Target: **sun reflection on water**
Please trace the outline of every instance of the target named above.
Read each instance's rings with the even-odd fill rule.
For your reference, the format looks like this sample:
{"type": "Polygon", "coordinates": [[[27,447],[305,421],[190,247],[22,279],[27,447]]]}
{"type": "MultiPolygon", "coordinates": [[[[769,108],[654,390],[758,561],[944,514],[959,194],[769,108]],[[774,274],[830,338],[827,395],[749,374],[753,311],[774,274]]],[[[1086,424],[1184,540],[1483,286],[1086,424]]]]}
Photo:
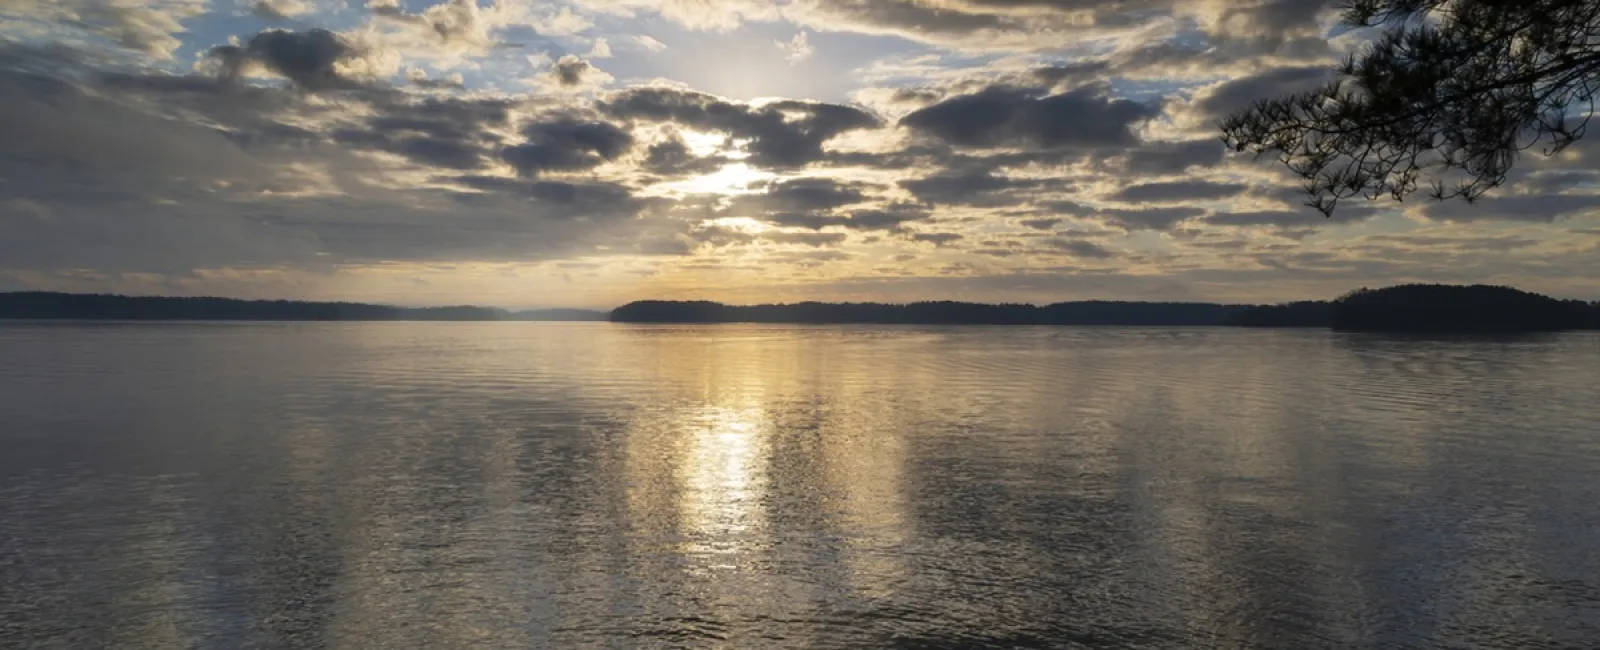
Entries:
{"type": "MultiPolygon", "coordinates": [[[[737,555],[765,529],[764,514],[761,509],[768,482],[766,447],[767,427],[761,409],[707,406],[701,412],[683,419],[689,427],[684,460],[678,467],[682,498],[679,503],[685,535],[684,551],[689,554],[727,556],[737,555]]],[[[730,557],[713,564],[711,568],[736,568],[730,557]]]]}

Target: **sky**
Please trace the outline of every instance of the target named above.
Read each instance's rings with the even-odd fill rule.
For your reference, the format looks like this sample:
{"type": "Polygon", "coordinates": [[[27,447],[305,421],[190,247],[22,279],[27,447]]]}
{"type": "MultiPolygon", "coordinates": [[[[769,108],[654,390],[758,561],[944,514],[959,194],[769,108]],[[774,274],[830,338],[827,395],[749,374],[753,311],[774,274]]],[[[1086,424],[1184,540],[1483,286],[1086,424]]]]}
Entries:
{"type": "Polygon", "coordinates": [[[1325,84],[1334,65],[1373,34],[1343,29],[1329,0],[0,0],[0,283],[0,290],[46,290],[530,307],[610,307],[637,299],[708,299],[740,303],[810,300],[1044,302],[1091,299],[1263,302],[1331,298],[1355,288],[1419,281],[1508,284],[1567,298],[1600,299],[1600,144],[1591,138],[1553,157],[1526,155],[1506,186],[1480,202],[1348,201],[1330,219],[1303,205],[1300,181],[1272,161],[1225,151],[1215,122],[1255,100],[1325,84]]]}

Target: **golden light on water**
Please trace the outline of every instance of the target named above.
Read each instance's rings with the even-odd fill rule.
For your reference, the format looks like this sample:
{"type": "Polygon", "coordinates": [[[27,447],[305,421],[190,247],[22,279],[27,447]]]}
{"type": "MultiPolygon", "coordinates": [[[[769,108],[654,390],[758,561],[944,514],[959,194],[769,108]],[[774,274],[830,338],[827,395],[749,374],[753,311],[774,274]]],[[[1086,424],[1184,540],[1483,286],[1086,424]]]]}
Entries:
{"type": "MultiPolygon", "coordinates": [[[[758,407],[731,408],[724,406],[708,406],[701,413],[685,418],[689,428],[684,462],[679,468],[683,497],[679,504],[685,531],[688,535],[684,551],[693,554],[737,555],[746,549],[749,535],[761,535],[765,529],[762,507],[768,481],[766,439],[770,432],[758,407]]],[[[737,568],[729,562],[716,562],[707,568],[720,569],[737,568]]]]}

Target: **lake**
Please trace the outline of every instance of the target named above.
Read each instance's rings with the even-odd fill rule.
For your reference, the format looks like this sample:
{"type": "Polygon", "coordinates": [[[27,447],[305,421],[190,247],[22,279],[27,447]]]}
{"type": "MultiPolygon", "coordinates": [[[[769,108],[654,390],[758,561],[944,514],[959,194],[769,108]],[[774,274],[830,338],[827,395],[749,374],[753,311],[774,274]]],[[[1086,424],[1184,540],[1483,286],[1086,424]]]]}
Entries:
{"type": "Polygon", "coordinates": [[[159,648],[203,647],[456,648],[1552,648],[1593,647],[1600,635],[1600,334],[1483,340],[1423,340],[1309,331],[1078,328],[691,326],[504,323],[235,323],[54,324],[0,323],[0,646],[159,648]]]}

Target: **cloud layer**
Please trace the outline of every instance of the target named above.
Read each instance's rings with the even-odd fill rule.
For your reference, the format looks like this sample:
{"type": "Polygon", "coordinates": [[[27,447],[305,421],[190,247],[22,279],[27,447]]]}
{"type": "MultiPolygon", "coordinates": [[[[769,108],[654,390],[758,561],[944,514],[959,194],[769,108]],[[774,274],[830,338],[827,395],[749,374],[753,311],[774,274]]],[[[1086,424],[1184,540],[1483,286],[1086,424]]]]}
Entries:
{"type": "Polygon", "coordinates": [[[1267,162],[1227,155],[1216,138],[1215,120],[1264,96],[1316,86],[1363,35],[1334,30],[1334,3],[1297,0],[780,0],[562,0],[373,0],[362,5],[316,0],[8,0],[0,11],[0,229],[0,287],[443,302],[604,306],[639,297],[702,297],[724,300],[961,298],[1042,301],[1082,298],[1256,300],[1327,297],[1355,286],[1419,280],[1505,282],[1571,297],[1600,297],[1600,194],[1593,142],[1551,159],[1527,157],[1509,187],[1479,204],[1352,204],[1328,220],[1302,205],[1296,180],[1267,162]]]}

